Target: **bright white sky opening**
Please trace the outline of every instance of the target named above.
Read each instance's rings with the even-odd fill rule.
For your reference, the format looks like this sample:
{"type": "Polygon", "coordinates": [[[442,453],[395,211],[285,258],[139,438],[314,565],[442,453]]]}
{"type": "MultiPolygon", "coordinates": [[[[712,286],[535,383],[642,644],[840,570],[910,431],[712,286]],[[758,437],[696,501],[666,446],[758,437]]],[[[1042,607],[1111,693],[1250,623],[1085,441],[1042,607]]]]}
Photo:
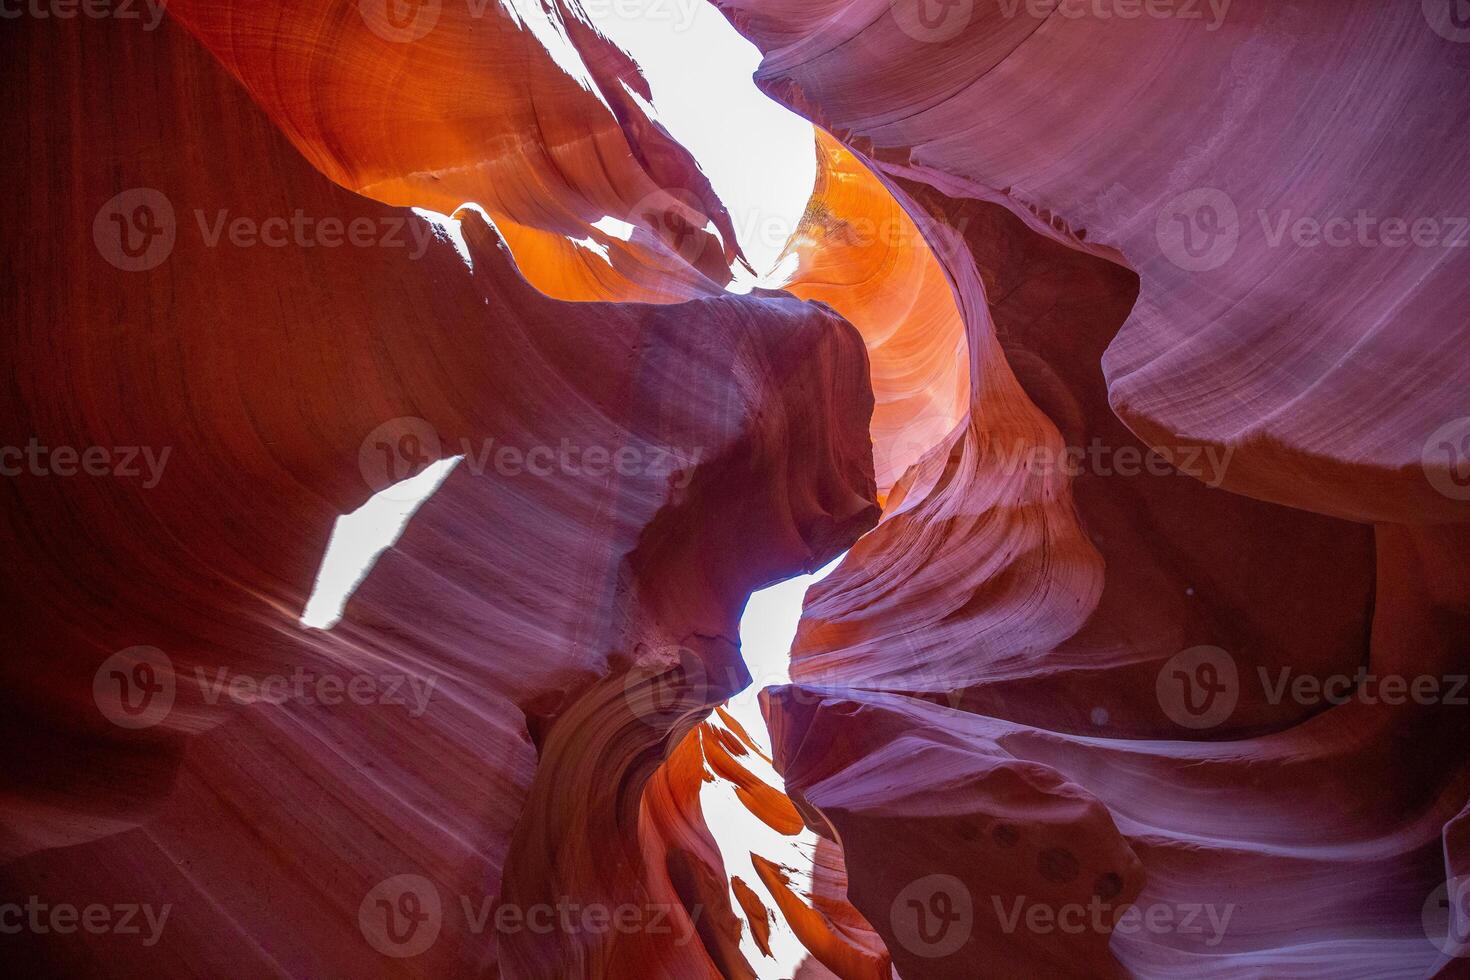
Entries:
{"type": "MultiPolygon", "coordinates": [[[[758,274],[769,273],[804,212],[815,181],[814,131],[810,123],[763,95],[751,80],[761,58],[756,48],[737,33],[708,0],[582,0],[589,18],[599,30],[634,56],[650,85],[657,119],[694,155],[729,212],[742,248],[758,274]]],[[[738,269],[733,291],[748,291],[752,285],[778,285],[780,276],[764,275],[754,283],[738,269]]]]}
{"type": "Polygon", "coordinates": [[[368,574],[381,553],[396,543],[413,514],[434,492],[463,457],[456,456],[436,461],[415,476],[385,488],[374,495],[357,510],[339,517],[335,522],[314,587],[299,621],[305,626],[328,630],[341,619],[347,600],[368,574]]]}
{"type": "MultiPolygon", "coordinates": [[[[582,0],[590,18],[601,31],[636,58],[650,84],[657,118],[694,156],[730,212],[737,238],[758,277],[754,280],[737,268],[731,291],[746,292],[754,285],[779,286],[787,270],[773,268],[806,208],[815,178],[814,130],[809,122],[769,99],[755,87],[751,77],[761,58],[756,48],[738,34],[708,0],[582,0]]],[[[742,653],[755,683],[729,703],[729,710],[753,738],[763,739],[767,730],[756,698],[762,687],[789,682],[789,654],[807,588],[834,569],[836,561],[814,574],[800,576],[752,595],[740,625],[742,653]]],[[[777,905],[754,871],[750,852],[807,872],[817,839],[807,830],[795,839],[782,836],[754,817],[736,797],[731,783],[718,780],[706,784],[700,798],[706,821],[718,843],[729,875],[741,877],[772,911],[777,905]]],[[[771,933],[772,960],[764,957],[744,929],[741,949],[761,978],[790,978],[807,953],[777,914],[771,933]]],[[[739,760],[779,789],[782,780],[759,759],[747,756],[739,760]]],[[[790,884],[800,894],[809,887],[809,877],[795,876],[790,884]]],[[[732,893],[732,908],[741,913],[732,893]]]]}
{"type": "MultiPolygon", "coordinates": [[[[789,655],[808,587],[827,576],[841,560],[841,556],[815,573],[799,576],[752,594],[740,622],[741,653],[754,680],[750,687],[727,703],[727,709],[769,755],[765,724],[757,698],[763,687],[789,683],[789,655]]],[[[737,797],[732,784],[721,778],[703,786],[700,799],[705,819],[721,851],[727,875],[741,877],[773,912],[778,907],[749,860],[752,852],[777,863],[797,869],[789,884],[800,895],[810,889],[810,872],[817,836],[804,828],[796,839],[778,834],[754,816],[737,797]]],[[[747,927],[742,933],[742,951],[760,978],[791,978],[807,952],[778,913],[772,925],[770,939],[772,958],[766,958],[755,944],[747,927]]],[[[749,755],[738,760],[758,776],[780,789],[782,781],[772,768],[758,758],[749,755]]],[[[730,897],[732,908],[743,917],[743,913],[732,891],[730,897]]]]}
{"type": "MultiPolygon", "coordinates": [[[[638,60],[651,86],[657,118],[694,155],[730,213],[739,243],[758,275],[754,280],[738,268],[730,290],[742,293],[757,285],[778,286],[786,270],[773,267],[804,211],[815,179],[814,133],[810,123],[762,95],[750,80],[761,56],[707,0],[583,0],[583,6],[594,25],[638,60]]],[[[340,620],[348,598],[369,573],[378,556],[397,541],[414,512],[437,489],[458,461],[459,457],[438,461],[416,476],[384,490],[336,522],[311,596],[300,621],[306,626],[328,630],[340,620]]],[[[755,683],[728,707],[753,737],[760,739],[766,731],[756,697],[764,686],[788,682],[789,653],[807,588],[835,567],[836,561],[819,572],[787,581],[752,595],[741,622],[742,649],[755,683]]],[[[805,830],[798,840],[781,836],[752,816],[735,796],[731,785],[721,780],[707,785],[701,799],[706,818],[726,860],[728,873],[741,877],[772,910],[776,907],[748,860],[750,852],[807,870],[816,838],[805,830]]],[[[778,916],[771,931],[772,960],[763,956],[745,931],[744,952],[761,977],[790,977],[807,953],[778,916]]],[[[468,262],[456,221],[416,209],[452,240],[468,262]]],[[[744,758],[761,776],[779,787],[779,778],[758,759],[744,758]]],[[[797,876],[791,883],[801,893],[810,883],[797,876]]],[[[559,43],[551,45],[554,54],[565,54],[559,43]]]]}

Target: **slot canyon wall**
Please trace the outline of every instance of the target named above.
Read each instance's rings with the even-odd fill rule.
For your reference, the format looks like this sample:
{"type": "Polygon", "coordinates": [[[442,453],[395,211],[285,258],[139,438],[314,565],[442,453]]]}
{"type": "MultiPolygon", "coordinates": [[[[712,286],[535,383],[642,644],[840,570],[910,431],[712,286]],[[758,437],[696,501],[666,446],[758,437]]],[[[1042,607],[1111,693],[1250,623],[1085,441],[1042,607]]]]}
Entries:
{"type": "Polygon", "coordinates": [[[5,27],[6,270],[3,593],[10,632],[0,699],[9,754],[0,801],[0,958],[16,976],[771,977],[769,935],[786,929],[808,950],[795,978],[1470,976],[1470,357],[1470,13],[1457,1],[718,0],[711,7],[763,52],[756,84],[817,126],[814,195],[785,252],[783,290],[726,291],[742,257],[729,215],[697,163],[660,122],[639,69],[574,2],[170,2],[137,18],[27,15],[5,27]],[[299,623],[337,517],[451,457],[458,461],[325,630],[299,623]],[[785,684],[761,693],[767,732],[749,731],[720,706],[750,683],[737,628],[748,595],[848,554],[808,596],[785,684]],[[756,854],[757,881],[732,880],[700,806],[701,787],[718,779],[778,834],[818,838],[802,869],[756,854]]]}

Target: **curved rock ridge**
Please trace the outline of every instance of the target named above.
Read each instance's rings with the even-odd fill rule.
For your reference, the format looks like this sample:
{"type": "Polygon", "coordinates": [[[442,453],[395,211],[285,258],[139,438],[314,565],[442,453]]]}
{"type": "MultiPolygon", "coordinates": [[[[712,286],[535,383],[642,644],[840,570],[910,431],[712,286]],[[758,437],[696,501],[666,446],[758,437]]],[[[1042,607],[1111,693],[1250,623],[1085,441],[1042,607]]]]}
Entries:
{"type": "Polygon", "coordinates": [[[895,483],[884,519],[811,594],[793,652],[792,685],[765,695],[778,769],[808,826],[841,849],[848,899],[877,932],[903,977],[1076,975],[1353,977],[1464,975],[1463,811],[1468,795],[1462,679],[1470,665],[1464,538],[1470,447],[1464,301],[1470,285],[1457,217],[1470,212],[1463,143],[1445,135],[1466,122],[1469,53],[1434,4],[1236,3],[1210,17],[1126,15],[1106,4],[927,4],[870,0],[723,0],[717,5],[765,53],[758,84],[841,140],[895,195],[935,251],[966,324],[971,374],[967,423],[895,483]],[[1046,813],[1068,812],[1060,845],[1046,813]]]}
{"type": "Polygon", "coordinates": [[[317,170],[195,39],[167,18],[153,34],[79,17],[12,34],[1,100],[30,137],[2,150],[9,170],[35,179],[3,206],[7,226],[6,265],[23,273],[3,351],[16,376],[5,396],[6,444],[38,447],[21,475],[6,479],[4,586],[13,652],[4,659],[3,716],[11,757],[0,807],[0,893],[47,906],[141,906],[140,933],[32,931],[0,936],[5,963],[35,976],[739,976],[737,931],[710,839],[658,794],[688,778],[677,746],[702,716],[749,680],[734,647],[739,611],[751,589],[828,562],[878,519],[867,427],[873,404],[861,336],[828,308],[771,292],[667,304],[559,302],[528,284],[493,225],[464,212],[463,250],[414,213],[347,191],[317,170]],[[442,458],[463,457],[355,593],[332,631],[297,624],[335,518],[442,458]],[[299,211],[313,220],[308,239],[266,242],[269,223],[299,211]],[[105,449],[105,469],[80,471],[61,449],[105,449]],[[328,240],[327,218],[365,236],[328,240]]]}
{"type": "Polygon", "coordinates": [[[1359,520],[1429,523],[1467,519],[1466,499],[1435,492],[1457,471],[1460,431],[1441,432],[1468,414],[1465,346],[1470,188],[1462,178],[1470,147],[1451,137],[1470,122],[1465,76],[1470,57],[1446,5],[1316,1],[1173,5],[1163,15],[1131,16],[1112,3],[931,3],[927,0],[719,0],[717,6],[765,52],[757,84],[854,146],[955,196],[998,201],[1049,238],[1106,243],[1142,278],[1138,302],[1104,359],[1112,408],[1145,441],[1162,447],[1201,446],[1234,453],[1225,487],[1253,496],[1359,520]]]}
{"type": "Polygon", "coordinates": [[[492,216],[528,281],[558,299],[669,302],[718,293],[731,278],[730,265],[741,258],[730,218],[691,155],[669,135],[653,114],[647,83],[630,57],[596,31],[578,4],[527,0],[402,3],[397,0],[223,3],[180,0],[167,7],[240,81],[281,130],[313,165],[342,186],[392,205],[420,207],[451,215],[468,202],[492,216]]]}
{"type": "Polygon", "coordinates": [[[876,475],[880,491],[886,493],[917,459],[956,429],[967,413],[969,384],[964,327],[942,269],[913,222],[882,183],[853,154],[825,132],[817,131],[817,179],[808,207],[781,259],[796,259],[782,286],[796,296],[824,301],[850,320],[864,334],[877,401],[872,424],[876,475]]]}

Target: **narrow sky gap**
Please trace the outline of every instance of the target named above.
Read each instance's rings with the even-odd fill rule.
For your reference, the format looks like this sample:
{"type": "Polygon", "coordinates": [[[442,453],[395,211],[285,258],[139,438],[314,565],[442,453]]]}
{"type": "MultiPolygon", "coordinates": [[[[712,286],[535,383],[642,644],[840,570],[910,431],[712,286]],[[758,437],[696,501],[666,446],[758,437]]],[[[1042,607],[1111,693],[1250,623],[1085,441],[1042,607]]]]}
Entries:
{"type": "MultiPolygon", "coordinates": [[[[754,739],[765,741],[766,728],[757,697],[763,687],[789,682],[789,655],[808,588],[828,575],[841,560],[841,556],[816,572],[792,578],[751,595],[740,622],[741,653],[753,678],[752,685],[727,703],[727,709],[754,739]]],[[[792,876],[791,886],[800,894],[809,887],[810,856],[816,847],[816,835],[805,829],[794,839],[776,833],[755,817],[735,795],[734,786],[721,778],[703,785],[700,805],[725,861],[727,875],[741,877],[773,911],[776,903],[756,874],[749,856],[752,852],[803,872],[792,876]]],[[[778,914],[772,926],[770,941],[773,958],[767,960],[754,943],[747,928],[742,934],[742,951],[761,977],[790,977],[808,953],[778,914]]],[[[744,756],[740,763],[779,788],[781,779],[759,759],[744,756]]],[[[740,908],[732,892],[729,898],[738,915],[740,908]]]]}
{"type": "MultiPolygon", "coordinates": [[[[615,4],[589,4],[588,16],[602,32],[629,52],[640,65],[653,93],[653,114],[695,157],[729,212],[739,243],[757,274],[754,280],[738,266],[730,291],[747,292],[753,286],[779,284],[775,264],[806,208],[815,180],[814,130],[809,122],[767,98],[751,81],[761,56],[712,6],[648,0],[636,5],[629,0],[615,4]]],[[[789,682],[789,654],[807,588],[834,569],[836,561],[814,574],[800,576],[755,593],[748,602],[740,623],[742,653],[755,683],[727,704],[729,712],[758,740],[767,731],[756,696],[764,686],[789,682]]],[[[817,839],[806,829],[796,840],[774,832],[747,810],[727,781],[718,779],[702,786],[701,807],[731,875],[741,877],[772,911],[776,903],[753,870],[750,852],[805,871],[817,839]]],[[[766,958],[754,944],[747,926],[742,932],[742,951],[760,977],[791,977],[808,953],[777,914],[770,934],[772,958],[766,958]]],[[[741,759],[778,788],[781,779],[758,759],[741,759]]],[[[791,885],[801,893],[810,881],[795,875],[791,885]]],[[[731,893],[732,909],[741,909],[731,893]]]]}
{"type": "MultiPolygon", "coordinates": [[[[597,28],[635,57],[650,85],[655,116],[695,157],[729,212],[741,246],[758,275],[770,271],[805,209],[815,181],[814,132],[810,122],[768,98],[756,88],[751,78],[762,58],[756,48],[736,32],[716,8],[702,0],[678,3],[667,0],[620,0],[616,3],[588,3],[588,16],[597,28]]],[[[747,291],[754,283],[737,267],[736,291],[747,291]]]]}
{"type": "Polygon", "coordinates": [[[455,456],[432,463],[417,475],[379,491],[357,510],[336,519],[311,595],[300,618],[302,624],[310,628],[330,629],[340,620],[348,599],[366,577],[380,554],[397,542],[412,515],[435,491],[463,457],[455,456]]]}

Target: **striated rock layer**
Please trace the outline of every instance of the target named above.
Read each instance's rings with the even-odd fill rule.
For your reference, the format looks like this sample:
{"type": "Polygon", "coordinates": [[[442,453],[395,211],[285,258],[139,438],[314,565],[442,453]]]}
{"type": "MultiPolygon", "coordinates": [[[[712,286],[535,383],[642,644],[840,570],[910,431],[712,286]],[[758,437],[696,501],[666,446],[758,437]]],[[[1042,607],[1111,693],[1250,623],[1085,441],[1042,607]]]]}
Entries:
{"type": "MultiPolygon", "coordinates": [[[[765,53],[757,83],[840,138],[901,201],[943,266],[968,334],[970,388],[968,421],[896,482],[881,524],[811,596],[793,654],[793,685],[765,695],[777,765],[809,826],[841,847],[849,901],[878,932],[903,977],[1078,975],[1460,976],[1466,911],[1459,904],[1468,711],[1453,693],[1469,667],[1465,557],[1470,367],[1463,354],[1470,275],[1457,216],[1470,213],[1470,185],[1463,181],[1470,55],[1430,4],[1236,3],[1216,22],[1183,16],[1121,16],[1108,5],[944,4],[722,0],[718,6],[765,53]],[[1087,920],[1072,932],[1057,923],[1071,910],[1087,920]],[[1320,687],[1339,676],[1335,704],[1320,687]],[[1383,698],[1381,677],[1404,686],[1383,698]]],[[[874,373],[878,404],[907,390],[874,373]]]]}
{"type": "Polygon", "coordinates": [[[877,519],[867,428],[872,402],[860,336],[831,310],[774,293],[661,305],[561,302],[531,287],[492,225],[464,210],[463,250],[411,211],[350,192],[312,166],[206,49],[171,19],[151,35],[80,17],[18,32],[7,41],[5,109],[28,136],[5,147],[8,170],[35,178],[5,203],[6,263],[25,277],[6,321],[6,444],[47,446],[49,467],[6,479],[4,585],[12,646],[4,661],[5,791],[0,800],[0,893],[51,905],[136,904],[163,918],[156,933],[33,931],[0,936],[5,962],[34,976],[722,976],[742,970],[718,859],[706,833],[686,830],[655,790],[680,773],[676,744],[709,709],[749,681],[736,649],[737,615],[751,589],[827,562],[877,519]],[[344,620],[328,633],[297,624],[335,518],[440,459],[464,456],[351,598],[344,620]],[[147,447],[156,471],[67,474],[55,447],[147,447]],[[619,916],[617,928],[539,929],[567,905],[619,916]],[[269,220],[299,212],[315,223],[306,238],[265,241],[269,220]],[[261,231],[209,237],[221,211],[261,231]],[[328,244],[327,218],[365,235],[328,244]]]}
{"type": "Polygon", "coordinates": [[[1470,49],[1458,9],[1356,0],[1249,0],[1125,16],[1122,5],[842,0],[719,0],[718,7],[766,54],[757,82],[821,126],[814,197],[785,254],[789,293],[723,294],[739,253],[728,216],[691,157],[658,125],[637,67],[570,3],[174,3],[155,31],[118,19],[33,17],[6,34],[4,105],[21,138],[8,142],[6,363],[4,571],[11,649],[0,668],[9,763],[0,796],[0,956],[33,976],[759,977],[778,928],[811,951],[796,978],[1463,976],[1470,951],[1470,771],[1464,677],[1470,670],[1470,367],[1466,357],[1470,49]],[[781,789],[760,779],[760,740],[717,706],[751,681],[738,653],[738,615],[751,590],[850,553],[809,599],[785,684],[762,695],[781,789]],[[339,515],[440,479],[329,631],[298,622],[339,515]],[[752,855],[757,881],[730,880],[698,800],[715,778],[777,835],[818,834],[809,882],[771,855],[752,855]],[[138,929],[9,928],[10,903],[30,909],[141,907],[138,929]]]}

